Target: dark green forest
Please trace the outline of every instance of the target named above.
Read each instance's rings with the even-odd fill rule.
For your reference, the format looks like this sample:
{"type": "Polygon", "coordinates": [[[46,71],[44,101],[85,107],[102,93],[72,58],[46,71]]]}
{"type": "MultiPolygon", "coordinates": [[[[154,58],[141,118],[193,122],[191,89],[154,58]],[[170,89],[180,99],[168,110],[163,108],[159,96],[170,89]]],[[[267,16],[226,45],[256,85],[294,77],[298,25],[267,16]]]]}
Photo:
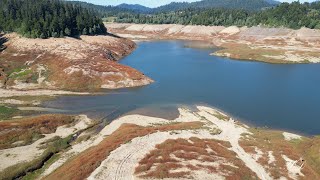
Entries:
{"type": "Polygon", "coordinates": [[[107,33],[100,16],[94,10],[90,9],[84,8],[79,5],[74,4],[58,0],[0,0],[0,30],[7,32],[17,32],[26,37],[37,38],[60,37],[67,36],[90,35],[107,33]]]}
{"type": "Polygon", "coordinates": [[[116,15],[116,22],[127,23],[137,23],[160,24],[172,24],[195,25],[216,25],[229,26],[233,25],[240,26],[253,26],[262,25],[270,27],[286,27],[296,29],[303,27],[307,27],[313,29],[320,29],[320,2],[306,3],[292,2],[294,3],[282,3],[277,6],[258,11],[253,11],[241,9],[213,8],[189,8],[177,11],[165,12],[150,14],[126,13],[116,15]]]}
{"type": "Polygon", "coordinates": [[[297,2],[266,5],[266,1],[248,0],[230,0],[226,1],[216,0],[206,0],[194,3],[172,3],[168,5],[152,9],[146,13],[116,6],[101,6],[83,2],[77,1],[47,0],[0,0],[0,31],[9,32],[17,32],[26,37],[37,38],[60,37],[69,36],[76,37],[80,35],[86,35],[105,34],[107,30],[104,25],[101,18],[111,19],[116,22],[125,23],[169,24],[197,25],[246,26],[254,26],[261,25],[271,27],[286,27],[296,29],[303,27],[307,27],[313,29],[320,29],[320,2],[308,3],[301,3],[297,2]],[[235,3],[241,3],[245,1],[247,2],[256,1],[256,3],[247,3],[237,8],[235,3]],[[220,4],[216,4],[215,7],[209,6],[210,2],[220,2],[220,4]],[[233,6],[227,8],[223,2],[227,4],[233,3],[233,6]],[[190,8],[190,4],[198,5],[190,8]]]}
{"type": "Polygon", "coordinates": [[[185,9],[190,8],[215,8],[236,9],[242,9],[254,11],[263,9],[264,8],[272,7],[276,4],[270,3],[266,0],[201,0],[203,1],[190,2],[192,3],[184,2],[175,2],[162,6],[153,9],[154,12],[161,12],[176,11],[185,9]]]}
{"type": "Polygon", "coordinates": [[[79,1],[69,1],[69,3],[89,9],[94,10],[99,16],[104,18],[116,16],[120,16],[122,14],[129,14],[131,15],[140,13],[138,12],[140,11],[135,11],[130,9],[124,8],[117,6],[107,6],[97,5],[85,2],[79,1]]]}

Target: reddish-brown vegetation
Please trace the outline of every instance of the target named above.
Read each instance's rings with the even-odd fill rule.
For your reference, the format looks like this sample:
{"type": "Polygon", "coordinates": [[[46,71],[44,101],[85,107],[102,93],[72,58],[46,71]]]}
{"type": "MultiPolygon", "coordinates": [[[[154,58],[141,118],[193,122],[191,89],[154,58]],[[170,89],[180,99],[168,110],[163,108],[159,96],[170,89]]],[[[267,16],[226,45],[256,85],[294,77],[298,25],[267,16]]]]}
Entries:
{"type": "Polygon", "coordinates": [[[10,148],[19,145],[24,145],[29,144],[38,139],[45,134],[54,133],[59,126],[65,125],[74,122],[74,118],[72,116],[62,115],[43,115],[34,117],[24,118],[20,120],[8,121],[4,121],[0,122],[0,149],[10,148]],[[19,142],[19,144],[14,144],[15,142],[19,142]]]}
{"type": "Polygon", "coordinates": [[[96,146],[92,147],[78,155],[63,165],[51,174],[45,178],[50,180],[61,179],[67,179],[72,180],[83,179],[89,176],[101,163],[109,154],[109,153],[117,148],[122,144],[128,142],[134,138],[147,135],[159,131],[179,130],[188,129],[197,129],[202,127],[204,123],[198,122],[189,122],[185,123],[181,123],[166,125],[155,127],[143,127],[131,124],[123,124],[119,129],[109,136],[96,146]]]}
{"type": "Polygon", "coordinates": [[[255,153],[255,147],[256,147],[263,152],[262,157],[259,158],[257,162],[267,169],[269,171],[273,178],[277,179],[281,177],[285,177],[289,178],[285,160],[283,159],[282,154],[293,160],[297,160],[297,165],[301,166],[304,162],[304,165],[301,171],[304,175],[299,178],[312,179],[320,179],[320,160],[319,156],[320,148],[320,143],[319,138],[298,140],[294,141],[286,141],[280,131],[275,131],[260,129],[252,129],[253,135],[247,135],[251,138],[243,138],[239,143],[246,152],[251,154],[255,153]],[[268,154],[271,150],[275,160],[275,161],[269,164],[269,158],[268,154]],[[310,149],[311,146],[314,149],[310,149]]]}
{"type": "Polygon", "coordinates": [[[224,176],[228,179],[238,179],[242,177],[255,178],[255,174],[247,167],[244,164],[241,160],[237,158],[236,154],[227,148],[231,147],[230,143],[224,141],[204,139],[195,138],[191,138],[187,140],[183,139],[172,140],[168,140],[161,144],[157,145],[155,150],[153,150],[140,161],[138,167],[136,167],[135,173],[142,178],[174,178],[178,177],[187,178],[192,174],[192,171],[200,170],[204,170],[210,173],[218,174],[224,176]],[[191,162],[195,159],[198,163],[191,162]],[[176,170],[180,168],[184,168],[180,171],[176,170]],[[215,165],[211,164],[215,161],[215,165]],[[227,165],[232,164],[233,166],[227,165]]]}
{"type": "Polygon", "coordinates": [[[118,88],[144,85],[150,83],[151,80],[135,69],[119,64],[116,61],[132,52],[135,47],[135,43],[127,39],[108,36],[81,36],[81,39],[68,38],[32,39],[22,38],[15,34],[8,34],[9,41],[6,43],[7,47],[0,55],[0,70],[3,69],[0,78],[6,77],[6,81],[2,80],[1,85],[10,88],[16,88],[17,84],[24,84],[18,88],[27,89],[35,89],[39,88],[56,89],[63,89],[77,91],[82,91],[97,90],[101,88],[118,88]],[[39,83],[38,79],[41,75],[41,80],[39,83]],[[41,72],[38,71],[41,66],[41,72]]]}

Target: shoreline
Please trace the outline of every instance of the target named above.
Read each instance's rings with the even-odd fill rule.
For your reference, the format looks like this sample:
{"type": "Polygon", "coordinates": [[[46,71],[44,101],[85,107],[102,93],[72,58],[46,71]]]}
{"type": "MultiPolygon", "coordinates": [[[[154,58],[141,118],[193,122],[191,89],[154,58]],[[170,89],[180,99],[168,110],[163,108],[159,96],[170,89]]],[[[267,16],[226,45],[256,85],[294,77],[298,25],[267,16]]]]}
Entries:
{"type": "Polygon", "coordinates": [[[223,57],[227,57],[236,60],[256,61],[277,64],[295,64],[316,63],[320,63],[319,53],[320,45],[320,31],[303,28],[297,30],[282,28],[252,27],[241,27],[241,28],[232,26],[228,27],[218,26],[200,26],[169,24],[155,24],[105,23],[112,33],[121,35],[130,39],[145,40],[156,40],[160,39],[169,40],[195,40],[209,42],[214,45],[223,49],[217,51],[215,55],[223,57]]]}

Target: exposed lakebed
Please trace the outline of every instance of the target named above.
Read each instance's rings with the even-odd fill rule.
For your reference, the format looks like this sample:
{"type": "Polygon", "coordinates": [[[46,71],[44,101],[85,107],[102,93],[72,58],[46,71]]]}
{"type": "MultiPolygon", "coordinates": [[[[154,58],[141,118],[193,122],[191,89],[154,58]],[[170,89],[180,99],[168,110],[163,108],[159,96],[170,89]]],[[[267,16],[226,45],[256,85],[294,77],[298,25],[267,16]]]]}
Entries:
{"type": "Polygon", "coordinates": [[[320,64],[272,64],[244,61],[237,61],[210,55],[214,49],[203,49],[185,48],[185,42],[179,41],[153,41],[138,43],[138,47],[132,54],[120,61],[120,63],[136,68],[154,80],[153,84],[142,87],[107,91],[105,95],[85,96],[63,96],[51,101],[44,103],[44,107],[63,109],[73,113],[86,113],[110,119],[134,110],[147,113],[144,109],[167,116],[175,115],[174,109],[179,105],[185,105],[204,104],[215,107],[246,123],[261,127],[265,126],[276,129],[283,129],[309,135],[320,134],[320,64]]]}

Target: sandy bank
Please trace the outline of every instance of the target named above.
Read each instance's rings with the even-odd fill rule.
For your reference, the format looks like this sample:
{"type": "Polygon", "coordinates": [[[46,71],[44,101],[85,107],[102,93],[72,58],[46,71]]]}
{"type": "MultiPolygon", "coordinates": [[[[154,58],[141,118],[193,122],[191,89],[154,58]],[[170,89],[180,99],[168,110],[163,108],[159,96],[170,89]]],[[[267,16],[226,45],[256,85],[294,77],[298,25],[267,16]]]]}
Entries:
{"type": "MultiPolygon", "coordinates": [[[[29,90],[25,91],[13,90],[1,89],[0,87],[0,97],[7,97],[24,96],[41,96],[46,95],[50,96],[59,95],[87,95],[90,93],[80,92],[63,91],[49,90],[29,90]]],[[[16,104],[19,103],[19,104],[23,102],[20,102],[14,101],[13,105],[15,102],[16,104]]],[[[11,104],[13,103],[9,101],[9,104],[11,104]]],[[[5,100],[4,102],[6,102],[5,100]]]]}
{"type": "Polygon", "coordinates": [[[195,26],[187,25],[187,26],[171,24],[171,25],[130,24],[129,24],[105,24],[112,32],[133,39],[139,38],[139,36],[143,36],[143,39],[171,39],[194,40],[200,40],[212,43],[214,45],[224,49],[216,52],[213,55],[229,57],[235,59],[259,61],[274,63],[320,63],[320,30],[314,30],[306,28],[302,28],[298,30],[294,30],[285,28],[249,27],[241,27],[241,28],[234,26],[227,27],[219,26],[195,26]]]}

